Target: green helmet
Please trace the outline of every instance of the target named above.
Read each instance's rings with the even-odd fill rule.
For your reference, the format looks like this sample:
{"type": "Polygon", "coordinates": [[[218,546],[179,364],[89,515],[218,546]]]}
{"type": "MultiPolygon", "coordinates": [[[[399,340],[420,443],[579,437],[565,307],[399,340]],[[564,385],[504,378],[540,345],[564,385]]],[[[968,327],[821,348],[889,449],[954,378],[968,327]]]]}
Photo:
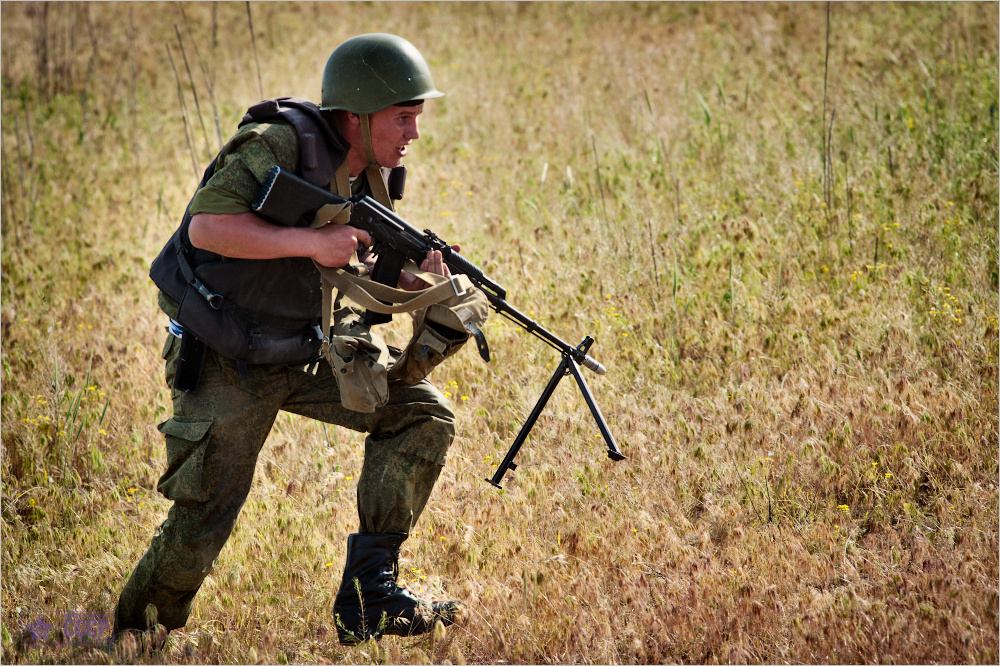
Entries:
{"type": "Polygon", "coordinates": [[[333,51],[325,66],[322,85],[321,108],[325,110],[345,110],[360,114],[369,114],[394,105],[417,100],[441,97],[445,94],[435,88],[427,63],[416,48],[408,41],[395,35],[375,33],[357,36],[346,40],[333,51]]]}

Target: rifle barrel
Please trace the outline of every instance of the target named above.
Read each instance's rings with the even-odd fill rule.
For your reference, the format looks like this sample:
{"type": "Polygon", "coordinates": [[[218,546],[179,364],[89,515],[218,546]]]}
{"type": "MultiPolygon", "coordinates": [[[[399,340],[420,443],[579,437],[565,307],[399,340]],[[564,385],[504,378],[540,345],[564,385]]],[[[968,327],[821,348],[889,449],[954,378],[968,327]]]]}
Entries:
{"type": "Polygon", "coordinates": [[[525,330],[542,340],[561,353],[567,353],[573,356],[575,361],[600,375],[606,374],[606,368],[583,350],[564,341],[512,306],[505,300],[483,289],[492,307],[495,311],[511,320],[525,330]]]}

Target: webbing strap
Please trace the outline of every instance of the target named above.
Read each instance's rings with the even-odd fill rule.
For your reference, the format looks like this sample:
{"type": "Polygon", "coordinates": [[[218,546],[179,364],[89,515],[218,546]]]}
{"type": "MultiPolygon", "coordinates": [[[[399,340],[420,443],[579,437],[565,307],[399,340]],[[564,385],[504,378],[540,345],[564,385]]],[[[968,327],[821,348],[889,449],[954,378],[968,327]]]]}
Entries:
{"type": "MultiPolygon", "coordinates": [[[[473,286],[467,275],[461,274],[448,278],[434,276],[440,279],[433,286],[417,291],[407,291],[391,287],[366,279],[357,277],[338,268],[333,268],[317,265],[325,283],[335,286],[340,293],[350,298],[363,307],[384,314],[397,314],[418,311],[457,296],[465,294],[473,286]]],[[[332,299],[324,294],[324,309],[328,301],[332,307],[332,299]]],[[[430,275],[420,272],[425,277],[430,275]]]]}
{"type": "Polygon", "coordinates": [[[185,280],[199,292],[213,308],[217,310],[223,306],[224,297],[219,294],[213,292],[195,275],[193,270],[187,257],[187,253],[180,238],[179,232],[172,237],[172,241],[176,255],[178,265],[185,280]]]}
{"type": "Polygon", "coordinates": [[[431,282],[433,286],[415,292],[398,289],[352,275],[340,269],[315,264],[322,276],[322,354],[327,355],[330,341],[329,336],[333,306],[333,288],[338,289],[338,298],[346,296],[365,308],[383,314],[398,314],[419,311],[454,297],[463,295],[474,286],[466,275],[459,274],[449,278],[422,271],[407,259],[408,270],[426,281],[431,282]],[[386,302],[396,304],[387,306],[386,302]]]}
{"type": "Polygon", "coordinates": [[[348,202],[338,204],[326,204],[317,210],[310,226],[313,228],[320,228],[330,223],[341,224],[348,224],[350,220],[351,204],[348,202]]]}
{"type": "Polygon", "coordinates": [[[335,193],[344,198],[349,199],[351,195],[351,191],[349,171],[346,157],[344,161],[336,171],[334,179],[331,183],[331,186],[336,188],[335,193]]]}
{"type": "MultiPolygon", "coordinates": [[[[326,357],[329,349],[329,338],[333,305],[333,285],[321,276],[322,300],[322,353],[326,357]]],[[[348,200],[351,195],[350,178],[347,157],[344,160],[335,172],[334,177],[330,183],[330,190],[348,200]]],[[[331,222],[341,224],[349,222],[350,212],[349,206],[339,212],[324,222],[321,218],[330,213],[320,215],[325,206],[316,213],[312,226],[316,228],[331,222]],[[345,220],[344,211],[345,209],[347,213],[345,220]]],[[[315,266],[322,272],[327,268],[314,261],[315,266]]]]}

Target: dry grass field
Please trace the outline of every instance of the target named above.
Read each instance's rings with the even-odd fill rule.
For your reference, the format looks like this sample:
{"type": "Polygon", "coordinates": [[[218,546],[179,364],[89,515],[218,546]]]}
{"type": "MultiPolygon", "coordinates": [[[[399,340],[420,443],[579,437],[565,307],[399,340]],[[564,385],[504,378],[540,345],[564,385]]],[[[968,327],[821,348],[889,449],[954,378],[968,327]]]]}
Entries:
{"type": "MultiPolygon", "coordinates": [[[[165,329],[147,267],[175,227],[202,170],[250,103],[283,94],[318,99],[320,73],[331,48],[350,35],[381,31],[402,34],[424,52],[445,98],[427,103],[400,213],[416,225],[433,228],[508,289],[510,302],[571,343],[591,334],[608,375],[586,377],[627,459],[613,464],[574,382],[564,380],[532,432],[501,492],[486,483],[560,360],[550,348],[497,317],[486,327],[495,359],[484,365],[470,347],[434,373],[454,402],[461,428],[435,494],[404,551],[401,575],[418,592],[467,600],[469,620],[438,635],[340,647],[330,617],[349,534],[358,528],[353,496],[364,447],[357,433],[281,414],[260,458],[254,490],[183,631],[173,632],[163,653],[116,657],[148,663],[745,663],[998,663],[998,7],[996,3],[834,3],[827,25],[827,4],[533,3],[252,3],[252,34],[245,3],[2,3],[2,660],[6,663],[106,663],[114,657],[93,648],[27,645],[21,631],[38,612],[108,612],[169,505],[154,489],[166,458],[157,425],[171,414],[160,355],[165,329]]],[[[398,343],[405,321],[385,334],[398,343]]]]}

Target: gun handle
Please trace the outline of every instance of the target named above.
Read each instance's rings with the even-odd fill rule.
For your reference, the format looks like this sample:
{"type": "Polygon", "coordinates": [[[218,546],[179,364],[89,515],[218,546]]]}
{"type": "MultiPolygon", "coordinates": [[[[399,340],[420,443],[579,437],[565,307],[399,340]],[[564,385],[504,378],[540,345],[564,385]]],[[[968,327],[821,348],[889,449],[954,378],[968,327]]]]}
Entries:
{"type": "MultiPolygon", "coordinates": [[[[387,286],[396,287],[399,281],[399,277],[405,260],[404,256],[400,253],[385,250],[380,253],[371,274],[371,280],[387,286]]],[[[371,326],[390,322],[392,318],[391,314],[378,313],[368,310],[365,315],[365,323],[371,326]]]]}

